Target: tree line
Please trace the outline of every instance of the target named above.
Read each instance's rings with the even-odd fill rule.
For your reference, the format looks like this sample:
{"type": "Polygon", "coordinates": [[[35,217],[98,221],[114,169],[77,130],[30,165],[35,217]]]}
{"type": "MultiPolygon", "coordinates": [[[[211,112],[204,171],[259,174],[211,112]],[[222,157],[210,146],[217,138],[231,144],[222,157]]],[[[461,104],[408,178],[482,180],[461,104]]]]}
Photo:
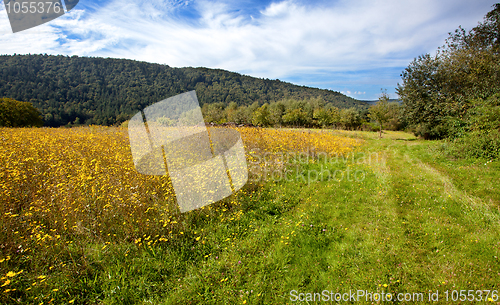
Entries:
{"type": "Polygon", "coordinates": [[[338,92],[295,85],[277,80],[261,79],[217,69],[199,68],[175,68],[164,65],[122,59],[57,56],[47,55],[0,55],[0,96],[31,103],[40,111],[46,126],[61,126],[70,124],[88,124],[109,125],[118,124],[129,119],[140,110],[163,99],[195,89],[201,105],[218,103],[227,107],[231,104],[248,107],[257,102],[259,106],[284,99],[306,100],[319,97],[327,104],[341,109],[346,108],[367,109],[367,104],[346,96],[338,92]]]}
{"type": "Polygon", "coordinates": [[[383,104],[378,103],[369,109],[358,109],[354,107],[346,108],[338,108],[318,97],[300,100],[292,99],[285,99],[261,105],[255,102],[247,106],[239,106],[233,102],[226,106],[222,103],[203,104],[202,111],[205,121],[210,123],[221,124],[231,122],[237,124],[250,124],[261,127],[294,127],[333,128],[351,130],[363,130],[378,131],[382,128],[394,130],[402,130],[405,125],[401,118],[401,108],[398,102],[388,102],[388,95],[383,93],[381,98],[383,104]],[[384,113],[382,120],[377,119],[373,112],[375,108],[384,113]]]}
{"type": "Polygon", "coordinates": [[[500,6],[498,2],[477,26],[468,31],[460,27],[455,32],[451,33],[443,46],[438,49],[435,55],[426,54],[414,59],[402,73],[402,83],[398,85],[397,91],[403,103],[403,117],[410,123],[409,128],[417,135],[430,139],[448,139],[454,143],[457,150],[474,157],[500,158],[500,6]]]}

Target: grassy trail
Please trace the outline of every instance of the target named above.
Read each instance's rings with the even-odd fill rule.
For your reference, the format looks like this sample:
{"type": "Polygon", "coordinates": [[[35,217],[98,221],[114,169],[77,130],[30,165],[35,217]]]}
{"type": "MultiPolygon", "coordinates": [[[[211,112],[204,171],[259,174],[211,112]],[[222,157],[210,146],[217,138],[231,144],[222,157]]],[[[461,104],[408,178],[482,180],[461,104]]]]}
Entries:
{"type": "MultiPolygon", "coordinates": [[[[456,182],[443,166],[444,159],[440,160],[429,154],[429,147],[436,144],[404,140],[386,141],[375,146],[380,146],[387,156],[386,163],[379,172],[384,173],[388,176],[387,193],[382,199],[390,209],[398,226],[393,230],[399,232],[397,238],[407,265],[407,290],[412,291],[425,287],[437,289],[481,289],[498,288],[499,268],[498,260],[499,250],[499,202],[479,196],[474,195],[475,190],[465,183],[463,188],[457,187],[456,182]]],[[[476,167],[464,168],[452,162],[447,169],[455,174],[465,171],[469,174],[468,181],[482,175],[482,170],[476,167]]],[[[498,178],[488,182],[494,187],[498,178]]]]}
{"type": "MultiPolygon", "coordinates": [[[[320,293],[324,290],[345,293],[361,290],[373,293],[390,293],[394,299],[397,293],[420,293],[428,301],[429,291],[438,292],[438,303],[450,303],[452,290],[500,290],[500,266],[499,262],[500,232],[498,191],[496,187],[499,173],[497,162],[483,167],[440,158],[432,149],[440,143],[419,141],[404,133],[387,133],[383,139],[367,138],[362,150],[348,160],[327,164],[317,162],[306,165],[301,177],[312,176],[326,169],[347,172],[364,171],[365,179],[335,179],[305,182],[305,179],[296,179],[292,182],[280,181],[274,183],[255,198],[256,205],[248,210],[244,219],[251,219],[252,230],[219,255],[219,265],[227,267],[216,269],[210,260],[201,264],[201,274],[211,275],[228,271],[228,281],[195,284],[191,283],[170,301],[185,299],[186,294],[193,297],[192,301],[220,303],[224,299],[228,305],[235,302],[257,304],[293,304],[299,293],[320,293]],[[478,179],[488,176],[495,179],[481,182],[482,188],[474,188],[478,179]],[[203,288],[214,293],[195,296],[203,288]]],[[[360,300],[367,301],[363,295],[360,300]]]]}

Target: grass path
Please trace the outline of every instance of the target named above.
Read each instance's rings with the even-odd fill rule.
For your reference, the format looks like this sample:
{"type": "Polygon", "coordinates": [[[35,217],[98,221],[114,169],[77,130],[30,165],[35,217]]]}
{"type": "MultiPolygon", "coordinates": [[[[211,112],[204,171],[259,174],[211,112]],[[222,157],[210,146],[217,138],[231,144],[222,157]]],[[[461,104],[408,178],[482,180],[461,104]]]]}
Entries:
{"type": "MultiPolygon", "coordinates": [[[[201,272],[207,277],[224,273],[223,281],[207,282],[192,281],[169,300],[175,303],[188,298],[195,302],[232,303],[270,304],[295,303],[293,293],[320,293],[324,290],[343,293],[360,290],[375,293],[391,293],[395,298],[397,293],[422,293],[426,299],[430,290],[439,292],[439,304],[450,303],[452,290],[500,290],[500,265],[499,260],[500,232],[498,191],[495,184],[498,180],[498,164],[492,162],[488,168],[438,158],[433,151],[436,142],[423,142],[403,133],[388,133],[380,140],[360,133],[355,136],[368,138],[363,150],[347,161],[328,165],[329,170],[363,170],[366,176],[362,181],[337,180],[305,182],[301,179],[291,182],[276,182],[255,197],[244,218],[250,221],[252,230],[233,242],[233,248],[222,251],[217,262],[209,260],[200,264],[201,272]],[[492,176],[497,178],[483,183],[483,188],[495,190],[485,195],[463,180],[474,181],[482,176],[492,176]],[[213,292],[195,295],[201,290],[213,292]],[[362,159],[368,155],[373,156],[369,161],[362,159]],[[449,292],[448,303],[444,291],[449,292]]],[[[306,171],[322,171],[324,163],[305,165],[306,171]]]]}

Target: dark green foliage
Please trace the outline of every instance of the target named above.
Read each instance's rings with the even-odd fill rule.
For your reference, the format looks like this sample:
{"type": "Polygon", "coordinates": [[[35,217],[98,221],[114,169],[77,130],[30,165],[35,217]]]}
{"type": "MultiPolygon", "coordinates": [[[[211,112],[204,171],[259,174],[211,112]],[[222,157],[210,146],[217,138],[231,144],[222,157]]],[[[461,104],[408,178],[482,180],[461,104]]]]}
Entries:
{"type": "Polygon", "coordinates": [[[360,128],[364,131],[379,132],[380,127],[377,123],[369,122],[363,122],[360,128]]]}
{"type": "Polygon", "coordinates": [[[406,122],[409,122],[416,135],[431,138],[460,137],[464,131],[465,121],[469,110],[475,107],[472,101],[480,99],[484,100],[500,91],[500,4],[495,4],[494,9],[485,16],[484,21],[468,32],[461,28],[450,34],[445,44],[434,57],[428,54],[417,57],[402,73],[403,84],[398,85],[397,91],[403,102],[404,110],[403,116],[406,122]]]}
{"type": "Polygon", "coordinates": [[[291,109],[290,111],[283,116],[283,121],[286,125],[298,127],[299,126],[308,126],[312,123],[311,122],[310,118],[306,112],[301,109],[291,109]]]}
{"type": "Polygon", "coordinates": [[[21,102],[13,99],[7,98],[0,98],[0,127],[39,127],[43,126],[43,122],[38,111],[31,103],[25,102],[21,102]]]}
{"type": "Polygon", "coordinates": [[[454,147],[452,147],[452,154],[458,157],[492,159],[496,159],[500,158],[500,94],[496,94],[485,100],[476,100],[472,102],[472,107],[469,111],[466,119],[462,121],[456,121],[462,133],[462,137],[457,137],[454,141],[454,147]]]}
{"type": "Polygon", "coordinates": [[[468,120],[470,125],[470,129],[474,131],[485,131],[496,130],[500,131],[500,93],[498,93],[485,100],[481,99],[473,102],[473,107],[469,111],[469,116],[468,120]]]}
{"type": "Polygon", "coordinates": [[[450,114],[447,111],[448,107],[445,106],[446,101],[445,97],[441,94],[441,88],[442,76],[438,73],[440,64],[439,60],[426,54],[412,61],[402,74],[403,84],[398,86],[398,94],[402,99],[403,103],[404,115],[407,121],[412,122],[415,134],[427,138],[434,138],[444,136],[439,132],[439,127],[444,119],[450,114]]]}
{"type": "Polygon", "coordinates": [[[248,106],[239,106],[232,101],[226,108],[223,103],[203,104],[202,112],[206,122],[219,124],[229,122],[240,124],[251,124],[255,126],[266,127],[308,127],[331,128],[358,129],[368,118],[367,116],[368,110],[360,110],[354,107],[339,110],[332,102],[325,102],[321,97],[301,100],[291,99],[283,99],[276,102],[266,103],[260,107],[257,101],[248,106]]]}
{"type": "Polygon", "coordinates": [[[215,102],[217,103],[204,104],[202,110],[204,117],[205,121],[210,122],[219,123],[217,124],[223,123],[227,120],[226,119],[224,111],[224,103],[220,102],[215,102]]]}
{"type": "Polygon", "coordinates": [[[389,102],[388,105],[388,120],[385,125],[384,123],[384,128],[390,130],[403,130],[405,125],[403,120],[401,119],[402,113],[402,108],[398,102],[389,102]]]}
{"type": "Polygon", "coordinates": [[[255,110],[252,116],[252,124],[256,126],[266,127],[271,125],[270,119],[269,106],[267,103],[255,110]]]}
{"type": "Polygon", "coordinates": [[[315,109],[313,113],[313,117],[317,124],[322,127],[324,128],[331,125],[334,125],[338,124],[340,120],[340,116],[339,109],[335,107],[329,108],[331,109],[319,108],[315,109]]]}
{"type": "MultiPolygon", "coordinates": [[[[99,124],[106,125],[119,124],[127,120],[140,109],[171,96],[195,89],[201,105],[221,102],[225,107],[233,101],[239,106],[248,106],[257,101],[258,106],[283,99],[292,99],[301,100],[321,97],[322,100],[339,108],[354,107],[366,107],[366,104],[334,91],[298,86],[276,80],[260,79],[218,69],[198,68],[174,68],[164,65],[120,59],[113,59],[40,55],[16,55],[12,56],[0,56],[0,97],[7,97],[30,102],[41,112],[47,126],[57,126],[71,124],[99,124]]],[[[249,122],[248,113],[243,112],[236,114],[236,120],[249,122]]]]}
{"type": "Polygon", "coordinates": [[[285,105],[285,112],[282,118],[283,123],[288,126],[296,127],[301,126],[310,127],[313,123],[313,113],[315,108],[320,108],[323,103],[316,99],[308,101],[304,100],[289,100],[283,101],[285,105]]]}
{"type": "Polygon", "coordinates": [[[463,158],[471,158],[476,159],[476,158],[489,160],[498,159],[500,158],[500,132],[497,130],[493,130],[489,132],[485,132],[475,131],[467,134],[465,137],[456,139],[452,148],[451,149],[452,154],[456,157],[463,158]]]}

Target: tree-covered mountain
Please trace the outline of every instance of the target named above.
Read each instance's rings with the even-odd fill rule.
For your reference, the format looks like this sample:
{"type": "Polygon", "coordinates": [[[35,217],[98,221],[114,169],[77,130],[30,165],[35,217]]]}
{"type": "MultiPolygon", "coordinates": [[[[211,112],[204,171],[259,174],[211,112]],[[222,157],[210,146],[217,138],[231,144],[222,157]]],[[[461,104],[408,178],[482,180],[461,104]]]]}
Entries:
{"type": "Polygon", "coordinates": [[[252,104],[257,101],[261,105],[265,103],[287,98],[301,100],[321,97],[327,104],[340,108],[347,108],[351,107],[366,108],[366,104],[335,91],[299,86],[277,80],[261,79],[219,69],[197,68],[175,68],[165,65],[121,59],[56,56],[48,55],[0,55],[0,97],[12,98],[21,101],[30,102],[41,112],[46,126],[59,126],[71,123],[112,125],[127,120],[140,109],[171,96],[195,89],[201,105],[218,102],[228,106],[232,101],[240,106],[252,104]]]}

